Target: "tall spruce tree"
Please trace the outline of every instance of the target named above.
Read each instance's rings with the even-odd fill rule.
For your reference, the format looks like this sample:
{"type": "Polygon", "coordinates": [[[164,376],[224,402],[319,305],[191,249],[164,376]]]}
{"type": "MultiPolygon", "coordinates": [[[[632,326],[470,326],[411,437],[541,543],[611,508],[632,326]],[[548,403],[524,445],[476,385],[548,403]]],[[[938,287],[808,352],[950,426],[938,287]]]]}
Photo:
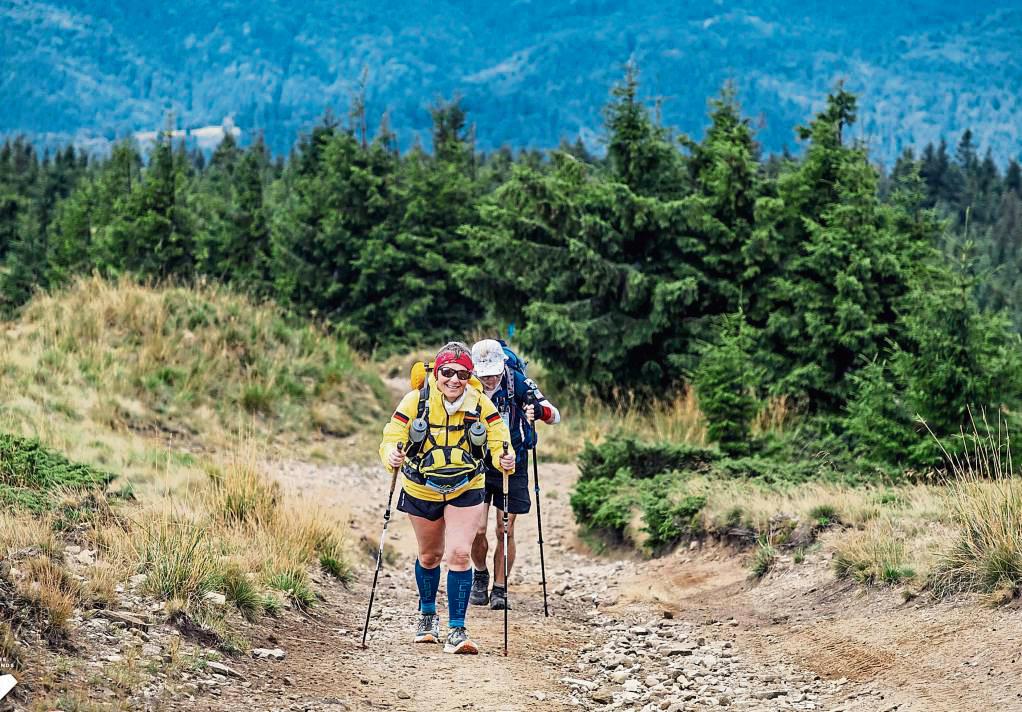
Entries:
{"type": "Polygon", "coordinates": [[[863,357],[871,358],[881,352],[889,339],[896,338],[896,308],[907,292],[908,276],[919,246],[906,242],[893,227],[890,214],[877,201],[877,175],[861,147],[844,145],[843,130],[855,120],[855,98],[840,88],[828,98],[827,107],[800,134],[811,141],[802,164],[780,178],[779,191],[785,207],[783,234],[787,254],[780,276],[771,283],[770,314],[765,327],[765,344],[778,392],[806,397],[811,408],[832,411],[840,407],[849,394],[848,377],[863,357]]]}
{"type": "Polygon", "coordinates": [[[110,222],[96,236],[94,247],[100,267],[113,272],[128,272],[161,278],[176,276],[188,277],[194,274],[194,221],[188,200],[187,155],[176,152],[169,137],[162,134],[153,149],[140,181],[133,183],[130,162],[126,167],[125,183],[130,186],[130,192],[121,200],[116,201],[110,222]]]}
{"type": "Polygon", "coordinates": [[[246,150],[240,151],[229,133],[213,155],[210,165],[203,178],[199,197],[202,225],[196,239],[197,271],[256,293],[270,291],[270,239],[269,218],[264,198],[270,172],[269,155],[261,136],[246,150]]]}
{"type": "Polygon", "coordinates": [[[682,173],[678,154],[672,145],[670,133],[650,119],[648,109],[638,97],[638,70],[634,64],[628,63],[624,80],[612,89],[614,99],[604,109],[605,122],[609,133],[607,144],[607,163],[614,177],[639,195],[665,198],[679,195],[683,192],[682,173]]]}
{"type": "Polygon", "coordinates": [[[727,85],[719,98],[711,102],[710,124],[702,143],[688,142],[690,155],[686,163],[692,193],[682,198],[682,209],[692,241],[689,245],[698,265],[701,281],[699,285],[699,309],[708,316],[733,313],[751,302],[758,302],[758,291],[764,272],[769,270],[768,264],[776,259],[771,250],[769,227],[757,225],[757,203],[761,197],[762,181],[759,176],[758,152],[748,120],[742,117],[733,85],[727,85]]]}
{"type": "Polygon", "coordinates": [[[365,239],[390,216],[390,205],[386,193],[386,177],[376,173],[364,149],[351,133],[326,124],[319,126],[305,139],[281,181],[275,186],[271,224],[271,270],[276,293],[279,298],[303,311],[339,321],[345,319],[351,308],[351,289],[358,276],[354,265],[365,239]]]}

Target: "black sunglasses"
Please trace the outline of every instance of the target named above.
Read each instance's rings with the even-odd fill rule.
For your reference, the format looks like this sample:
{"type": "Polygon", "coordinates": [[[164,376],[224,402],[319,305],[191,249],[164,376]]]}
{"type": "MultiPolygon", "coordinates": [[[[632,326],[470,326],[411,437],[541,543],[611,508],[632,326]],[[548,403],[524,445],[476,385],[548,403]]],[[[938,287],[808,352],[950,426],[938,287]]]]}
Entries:
{"type": "Polygon", "coordinates": [[[462,381],[466,381],[471,377],[471,373],[466,370],[460,370],[447,367],[441,367],[438,371],[441,376],[449,379],[455,377],[462,381]]]}

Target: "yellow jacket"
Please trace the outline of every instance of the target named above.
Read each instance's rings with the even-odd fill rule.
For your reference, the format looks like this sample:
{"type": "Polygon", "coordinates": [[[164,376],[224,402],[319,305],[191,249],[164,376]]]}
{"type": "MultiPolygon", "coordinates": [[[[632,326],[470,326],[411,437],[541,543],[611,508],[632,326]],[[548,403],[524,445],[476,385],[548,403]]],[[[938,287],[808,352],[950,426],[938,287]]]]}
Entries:
{"type": "MultiPolygon", "coordinates": [[[[449,416],[443,404],[443,396],[438,388],[434,376],[429,377],[429,422],[431,433],[440,445],[455,445],[464,431],[449,432],[447,426],[463,425],[466,414],[474,412],[479,406],[480,418],[487,430],[487,444],[493,463],[497,463],[505,442],[510,442],[510,431],[494,405],[478,388],[467,384],[464,399],[458,410],[449,416]]],[[[411,421],[416,417],[420,392],[414,389],[404,396],[383,431],[383,438],[379,450],[382,463],[389,469],[388,457],[399,443],[407,443],[411,421]]],[[[425,486],[409,480],[402,473],[402,487],[408,495],[428,501],[444,501],[444,496],[425,486]]],[[[450,500],[471,489],[484,488],[485,474],[481,471],[462,488],[446,495],[446,499],[450,500]]],[[[434,447],[428,438],[424,441],[420,455],[428,452],[434,447]]]]}

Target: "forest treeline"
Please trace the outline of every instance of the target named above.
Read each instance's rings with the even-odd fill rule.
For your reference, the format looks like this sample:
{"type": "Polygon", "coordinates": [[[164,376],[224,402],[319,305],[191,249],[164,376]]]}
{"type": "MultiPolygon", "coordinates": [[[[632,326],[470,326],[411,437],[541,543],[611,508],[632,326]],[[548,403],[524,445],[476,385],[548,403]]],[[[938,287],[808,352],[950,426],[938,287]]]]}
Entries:
{"type": "Polygon", "coordinates": [[[797,130],[803,154],[763,156],[730,87],[710,102],[709,126],[699,142],[658,124],[639,96],[636,74],[630,70],[604,109],[606,156],[591,156],[579,142],[548,152],[476,151],[467,115],[457,101],[434,104],[431,152],[416,146],[402,154],[385,122],[371,138],[360,103],[345,124],[329,115],[300,140],[288,157],[273,158],[261,140],[242,148],[229,136],[210,157],[160,139],[145,158],[131,141],[119,144],[109,157],[93,160],[71,147],[40,158],[26,139],[8,140],[0,150],[0,296],[7,311],[16,310],[37,289],[57,286],[79,273],[134,274],[143,279],[217,280],[333,325],[359,349],[391,352],[514,323],[521,348],[543,360],[551,379],[607,398],[626,391],[665,397],[686,383],[696,383],[712,439],[736,453],[749,451],[751,421],[767,398],[784,396],[853,456],[889,467],[926,467],[934,462],[936,447],[920,434],[919,415],[940,435],[958,432],[970,409],[1013,407],[1022,395],[1022,289],[1016,283],[1022,248],[1022,170],[1014,159],[1004,169],[965,132],[953,150],[943,143],[903,155],[889,173],[871,163],[866,147],[846,138],[857,112],[855,97],[837,86],[821,112],[797,130]]]}

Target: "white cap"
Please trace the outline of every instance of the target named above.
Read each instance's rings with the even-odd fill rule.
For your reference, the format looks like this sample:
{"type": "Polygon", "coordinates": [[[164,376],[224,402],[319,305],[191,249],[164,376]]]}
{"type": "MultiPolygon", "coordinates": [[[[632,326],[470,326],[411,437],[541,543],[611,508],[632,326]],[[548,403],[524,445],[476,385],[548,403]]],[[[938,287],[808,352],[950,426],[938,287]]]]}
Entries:
{"type": "Polygon", "coordinates": [[[499,342],[493,339],[485,339],[474,344],[472,348],[472,358],[474,365],[474,372],[477,377],[496,376],[504,373],[504,364],[506,357],[502,347],[499,342]]]}

